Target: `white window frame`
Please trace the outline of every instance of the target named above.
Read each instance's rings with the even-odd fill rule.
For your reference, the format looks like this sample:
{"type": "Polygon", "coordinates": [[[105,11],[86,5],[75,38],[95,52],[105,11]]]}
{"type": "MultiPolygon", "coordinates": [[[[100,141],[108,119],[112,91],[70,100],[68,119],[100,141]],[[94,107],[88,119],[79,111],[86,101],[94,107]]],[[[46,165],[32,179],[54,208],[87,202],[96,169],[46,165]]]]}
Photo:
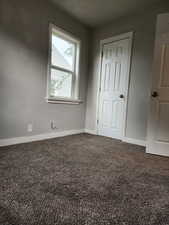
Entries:
{"type": "Polygon", "coordinates": [[[64,103],[73,104],[77,104],[81,103],[81,100],[79,100],[79,84],[80,76],[79,72],[80,62],[80,53],[81,43],[80,39],[79,39],[75,37],[71,34],[58,27],[53,24],[50,23],[49,26],[49,48],[48,63],[48,67],[47,86],[47,98],[46,98],[48,103],[59,103],[66,104],[64,103]],[[76,45],[74,63],[74,71],[69,70],[65,68],[60,67],[55,65],[52,65],[52,37],[53,31],[54,29],[57,34],[57,36],[72,43],[76,45]],[[51,71],[52,69],[57,69],[61,71],[71,73],[72,75],[72,90],[71,97],[54,97],[50,96],[51,73],[51,71]]]}

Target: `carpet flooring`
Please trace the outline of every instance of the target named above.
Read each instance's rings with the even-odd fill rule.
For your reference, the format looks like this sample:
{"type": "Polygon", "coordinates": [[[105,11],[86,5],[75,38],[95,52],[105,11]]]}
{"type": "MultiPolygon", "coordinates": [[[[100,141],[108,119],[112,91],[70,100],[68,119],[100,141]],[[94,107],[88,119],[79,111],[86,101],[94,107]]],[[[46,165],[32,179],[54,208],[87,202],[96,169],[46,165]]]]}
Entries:
{"type": "Polygon", "coordinates": [[[169,225],[169,158],[161,157],[145,154],[143,147],[128,144],[108,138],[85,134],[80,134],[43,141],[6,147],[0,148],[0,225],[169,225]]]}

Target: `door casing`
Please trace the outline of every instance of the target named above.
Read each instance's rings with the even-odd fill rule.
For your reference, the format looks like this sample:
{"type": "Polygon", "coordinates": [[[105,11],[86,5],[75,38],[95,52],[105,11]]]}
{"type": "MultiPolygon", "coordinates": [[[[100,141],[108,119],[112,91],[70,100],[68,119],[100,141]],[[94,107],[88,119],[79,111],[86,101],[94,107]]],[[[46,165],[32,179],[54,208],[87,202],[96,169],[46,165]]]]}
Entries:
{"type": "Polygon", "coordinates": [[[126,136],[127,115],[128,97],[129,97],[128,92],[129,94],[130,75],[131,63],[132,54],[133,36],[134,35],[133,31],[132,31],[118,35],[105,39],[101,40],[100,43],[100,54],[99,71],[99,75],[97,89],[97,95],[96,112],[96,119],[95,124],[96,130],[96,134],[98,134],[98,126],[99,112],[100,94],[102,70],[102,58],[103,46],[106,44],[122,40],[127,39],[129,40],[129,44],[128,59],[127,74],[126,72],[127,78],[127,83],[128,81],[127,90],[127,99],[125,102],[124,111],[125,109],[125,120],[124,118],[122,129],[123,129],[122,136],[122,140],[124,140],[126,136]]]}

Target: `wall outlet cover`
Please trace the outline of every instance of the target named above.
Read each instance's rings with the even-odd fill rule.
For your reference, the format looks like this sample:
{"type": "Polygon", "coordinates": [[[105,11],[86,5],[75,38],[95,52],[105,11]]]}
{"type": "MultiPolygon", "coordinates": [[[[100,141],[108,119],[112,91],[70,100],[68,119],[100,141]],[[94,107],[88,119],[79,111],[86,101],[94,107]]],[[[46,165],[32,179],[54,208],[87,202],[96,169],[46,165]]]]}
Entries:
{"type": "Polygon", "coordinates": [[[30,124],[28,124],[27,129],[28,132],[32,132],[33,130],[33,126],[30,122],[30,124]]]}

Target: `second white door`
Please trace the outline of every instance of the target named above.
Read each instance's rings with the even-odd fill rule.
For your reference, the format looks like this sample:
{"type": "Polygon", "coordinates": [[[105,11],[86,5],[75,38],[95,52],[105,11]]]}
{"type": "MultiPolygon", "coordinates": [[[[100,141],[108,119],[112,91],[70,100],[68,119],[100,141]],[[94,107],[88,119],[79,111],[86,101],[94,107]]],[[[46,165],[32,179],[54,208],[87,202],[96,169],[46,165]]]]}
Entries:
{"type": "Polygon", "coordinates": [[[154,64],[153,68],[152,91],[152,95],[150,103],[149,119],[148,126],[147,149],[147,153],[156,154],[165,156],[169,156],[169,23],[168,25],[169,17],[169,13],[167,14],[162,14],[158,16],[157,23],[157,27],[155,47],[154,64]]]}
{"type": "Polygon", "coordinates": [[[130,62],[131,42],[130,37],[125,39],[116,41],[109,43],[103,45],[102,63],[101,70],[101,79],[99,99],[99,106],[98,129],[98,134],[101,135],[110,137],[118,139],[122,139],[124,135],[125,131],[125,125],[127,105],[128,91],[130,62]]]}

